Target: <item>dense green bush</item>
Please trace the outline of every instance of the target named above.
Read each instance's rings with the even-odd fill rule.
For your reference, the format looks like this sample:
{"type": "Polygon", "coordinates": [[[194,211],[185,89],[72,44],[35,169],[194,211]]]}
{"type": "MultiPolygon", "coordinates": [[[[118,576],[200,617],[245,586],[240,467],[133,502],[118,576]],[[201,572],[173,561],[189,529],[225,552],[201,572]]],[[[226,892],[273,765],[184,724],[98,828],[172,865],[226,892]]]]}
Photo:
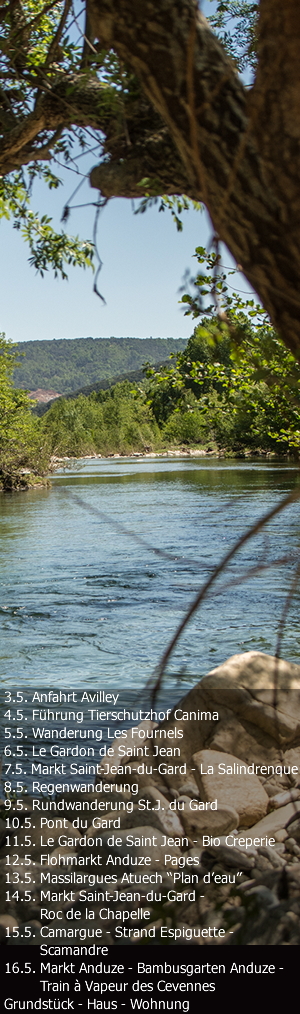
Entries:
{"type": "Polygon", "coordinates": [[[148,368],[148,403],[152,410],[165,438],[185,442],[208,440],[220,448],[235,452],[267,450],[298,455],[300,448],[300,366],[273,329],[263,308],[251,298],[243,301],[238,293],[229,294],[227,277],[222,268],[219,253],[209,253],[199,246],[195,255],[200,268],[192,284],[194,292],[184,294],[182,302],[187,308],[186,313],[201,319],[184,351],[180,352],[172,366],[159,369],[148,368]]]}
{"type": "Polygon", "coordinates": [[[148,403],[160,427],[163,439],[175,443],[192,444],[213,442],[214,446],[234,452],[245,450],[268,450],[280,453],[291,452],[297,455],[300,448],[300,367],[271,328],[261,329],[259,335],[250,327],[244,315],[239,314],[239,343],[222,329],[217,321],[205,321],[198,325],[184,352],[177,355],[175,364],[157,371],[148,368],[148,403]]]}
{"type": "Polygon", "coordinates": [[[52,454],[59,455],[79,456],[91,453],[109,454],[114,452],[123,454],[154,449],[161,442],[159,428],[146,402],[144,393],[132,387],[127,380],[106,391],[101,391],[88,397],[81,395],[74,400],[60,399],[54,402],[50,409],[40,421],[41,430],[52,454]]]}
{"type": "Polygon", "coordinates": [[[41,439],[41,435],[36,421],[32,415],[30,402],[24,391],[13,387],[12,376],[15,366],[16,353],[15,346],[5,338],[5,334],[0,334],[0,488],[8,489],[17,488],[27,483],[24,473],[30,471],[33,477],[40,475],[48,469],[49,463],[49,456],[47,448],[41,439]]]}

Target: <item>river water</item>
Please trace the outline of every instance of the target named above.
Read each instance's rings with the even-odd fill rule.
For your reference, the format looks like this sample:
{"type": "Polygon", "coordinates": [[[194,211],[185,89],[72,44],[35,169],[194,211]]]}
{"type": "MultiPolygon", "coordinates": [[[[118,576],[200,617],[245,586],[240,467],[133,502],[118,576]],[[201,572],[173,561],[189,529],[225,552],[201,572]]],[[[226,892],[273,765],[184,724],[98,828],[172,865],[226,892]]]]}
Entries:
{"type": "MultiPolygon", "coordinates": [[[[0,673],[2,686],[49,686],[139,688],[150,678],[168,642],[197,591],[241,533],[299,483],[299,468],[283,463],[186,458],[84,460],[54,475],[51,489],[0,496],[1,559],[0,580],[0,610],[1,640],[0,673]]],[[[274,654],[279,620],[299,556],[300,536],[300,507],[297,503],[275,518],[268,529],[243,547],[185,630],[167,669],[167,685],[176,695],[234,653],[255,649],[274,654]],[[239,578],[263,563],[263,568],[240,583],[239,578]],[[268,568],[267,564],[287,555],[290,561],[268,568]]],[[[283,656],[300,663],[299,595],[297,591],[288,614],[282,648],[283,656]]]]}

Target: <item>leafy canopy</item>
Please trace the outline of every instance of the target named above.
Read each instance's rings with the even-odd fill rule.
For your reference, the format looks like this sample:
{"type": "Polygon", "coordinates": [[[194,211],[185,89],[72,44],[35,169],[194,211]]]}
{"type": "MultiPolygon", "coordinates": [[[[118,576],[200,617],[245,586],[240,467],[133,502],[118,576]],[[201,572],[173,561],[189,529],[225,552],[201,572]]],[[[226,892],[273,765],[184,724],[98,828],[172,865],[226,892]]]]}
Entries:
{"type": "Polygon", "coordinates": [[[44,471],[48,464],[47,450],[41,444],[40,435],[31,411],[31,405],[27,395],[23,390],[14,388],[12,378],[17,356],[16,348],[1,332],[0,337],[0,487],[10,488],[19,482],[20,470],[24,468],[39,474],[44,471]]]}
{"type": "MultiPolygon", "coordinates": [[[[215,12],[208,19],[212,27],[229,54],[232,58],[241,73],[250,68],[255,69],[257,64],[257,25],[259,9],[259,3],[251,0],[221,0],[217,4],[215,12]]],[[[214,0],[210,0],[213,4],[214,0]]]]}
{"type": "Polygon", "coordinates": [[[54,229],[48,216],[35,214],[30,205],[34,181],[39,177],[51,190],[59,187],[61,181],[55,170],[57,163],[77,168],[75,158],[91,148],[101,154],[103,135],[100,129],[118,111],[118,97],[122,88],[120,68],[114,54],[97,53],[86,46],[82,16],[83,7],[75,9],[70,1],[45,3],[40,0],[13,0],[1,6],[0,74],[0,217],[11,218],[30,248],[30,262],[42,276],[49,267],[65,279],[67,266],[93,267],[94,243],[90,240],[82,242],[78,236],[72,237],[63,229],[60,233],[54,229]]]}
{"type": "MultiPolygon", "coordinates": [[[[116,155],[123,154],[118,148],[120,131],[126,134],[126,119],[140,94],[140,88],[133,74],[122,65],[114,52],[104,52],[93,44],[86,3],[73,3],[69,0],[7,0],[0,9],[1,34],[0,45],[0,174],[0,217],[12,218],[30,248],[30,262],[41,275],[51,267],[56,275],[66,278],[68,266],[93,267],[96,244],[89,239],[83,242],[64,231],[56,232],[48,215],[39,216],[30,206],[34,181],[38,176],[51,190],[61,185],[56,164],[72,167],[79,172],[82,165],[76,160],[86,153],[93,153],[93,160],[107,157],[112,137],[116,139],[116,155]]],[[[258,5],[245,1],[224,3],[220,1],[210,19],[212,27],[241,68],[255,60],[255,29],[258,5]]],[[[182,229],[182,212],[190,205],[186,197],[180,195],[161,197],[159,211],[170,210],[178,229],[182,229]]],[[[143,212],[157,197],[154,180],[149,180],[149,191],[143,199],[138,210],[143,212]]],[[[64,215],[64,222],[68,217],[69,209],[67,204],[64,215]]],[[[145,179],[140,181],[145,193],[145,179]]],[[[79,179],[84,179],[84,170],[79,179]]]]}
{"type": "MultiPolygon", "coordinates": [[[[217,251],[208,253],[200,246],[195,253],[200,269],[191,285],[194,291],[183,294],[182,301],[188,315],[201,319],[183,352],[176,356],[175,366],[156,371],[148,365],[149,403],[159,424],[164,426],[164,436],[182,432],[182,415],[187,413],[197,418],[198,431],[202,430],[202,437],[212,435],[221,446],[276,447],[281,450],[300,450],[300,365],[273,329],[263,308],[251,298],[243,300],[238,292],[229,293],[227,276],[222,269],[220,255],[217,251]]],[[[238,274],[233,270],[229,275],[238,274]]]]}

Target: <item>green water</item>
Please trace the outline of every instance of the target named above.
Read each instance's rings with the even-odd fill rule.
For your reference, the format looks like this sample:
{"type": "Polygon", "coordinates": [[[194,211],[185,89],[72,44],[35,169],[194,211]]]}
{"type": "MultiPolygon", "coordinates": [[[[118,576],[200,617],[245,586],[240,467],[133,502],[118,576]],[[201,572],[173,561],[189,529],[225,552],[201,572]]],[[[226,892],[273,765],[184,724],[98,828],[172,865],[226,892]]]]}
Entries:
{"type": "MultiPolygon", "coordinates": [[[[191,459],[118,459],[81,461],[76,468],[54,474],[52,489],[0,496],[1,556],[0,581],[0,612],[1,634],[0,672],[2,684],[92,686],[142,687],[153,672],[167,644],[199,588],[242,532],[275,504],[299,482],[296,466],[257,461],[231,461],[191,459]]],[[[233,653],[253,649],[274,653],[279,620],[299,556],[300,532],[300,509],[297,503],[278,516],[263,534],[250,541],[236,557],[184,632],[168,667],[168,687],[176,689],[179,676],[184,689],[233,653]],[[240,576],[263,563],[264,569],[239,584],[240,576]],[[266,565],[286,555],[290,560],[270,568],[266,565]]],[[[300,661],[299,593],[295,595],[288,614],[281,654],[294,661],[300,661]]]]}

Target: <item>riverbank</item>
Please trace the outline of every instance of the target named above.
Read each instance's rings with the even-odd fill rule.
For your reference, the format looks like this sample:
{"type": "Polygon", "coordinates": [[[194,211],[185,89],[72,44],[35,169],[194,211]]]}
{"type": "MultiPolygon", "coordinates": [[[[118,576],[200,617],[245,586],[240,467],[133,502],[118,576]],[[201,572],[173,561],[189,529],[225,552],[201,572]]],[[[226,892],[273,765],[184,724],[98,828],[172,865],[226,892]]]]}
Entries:
{"type": "MultiPolygon", "coordinates": [[[[181,448],[177,449],[171,448],[160,452],[149,451],[141,452],[131,452],[122,454],[118,452],[110,453],[106,455],[94,453],[81,455],[77,457],[68,455],[61,457],[55,455],[51,456],[49,469],[50,475],[62,466],[74,464],[81,461],[90,460],[101,460],[105,461],[111,459],[115,460],[127,458],[135,460],[146,459],[151,459],[180,458],[203,457],[218,458],[227,456],[225,451],[218,452],[214,449],[210,450],[206,450],[197,448],[181,448]]],[[[39,490],[51,487],[51,480],[48,475],[42,476],[37,476],[28,469],[21,469],[12,475],[12,473],[0,474],[0,492],[25,492],[31,489],[39,490]]]]}
{"type": "Polygon", "coordinates": [[[0,492],[4,493],[25,492],[31,489],[39,490],[51,487],[51,481],[47,475],[36,475],[28,469],[20,469],[19,471],[13,472],[5,472],[0,470],[0,492]]]}
{"type": "Polygon", "coordinates": [[[252,459],[256,461],[263,460],[268,460],[276,462],[290,461],[290,455],[286,454],[279,455],[275,451],[260,449],[256,451],[249,449],[234,452],[225,448],[220,449],[216,447],[200,448],[196,446],[188,447],[171,447],[156,451],[111,452],[104,454],[94,452],[76,456],[67,455],[63,456],[52,455],[49,462],[49,466],[45,475],[37,475],[29,469],[22,468],[13,472],[0,472],[0,493],[25,492],[29,490],[42,490],[46,488],[51,488],[51,475],[62,467],[75,465],[77,463],[90,460],[97,460],[101,461],[129,459],[138,461],[147,459],[152,460],[205,458],[218,460],[222,459],[238,461],[252,459]]]}
{"type": "Polygon", "coordinates": [[[218,459],[224,458],[235,460],[244,460],[249,458],[279,461],[289,460],[289,456],[276,454],[276,452],[269,450],[262,450],[257,451],[249,450],[235,452],[224,449],[219,450],[215,448],[204,449],[197,447],[183,447],[177,448],[172,447],[159,451],[152,451],[120,453],[118,452],[105,454],[99,454],[95,453],[82,455],[77,457],[65,456],[61,457],[51,456],[51,466],[55,469],[66,462],[72,462],[90,460],[129,459],[156,459],[177,458],[201,458],[206,457],[218,459]]]}

